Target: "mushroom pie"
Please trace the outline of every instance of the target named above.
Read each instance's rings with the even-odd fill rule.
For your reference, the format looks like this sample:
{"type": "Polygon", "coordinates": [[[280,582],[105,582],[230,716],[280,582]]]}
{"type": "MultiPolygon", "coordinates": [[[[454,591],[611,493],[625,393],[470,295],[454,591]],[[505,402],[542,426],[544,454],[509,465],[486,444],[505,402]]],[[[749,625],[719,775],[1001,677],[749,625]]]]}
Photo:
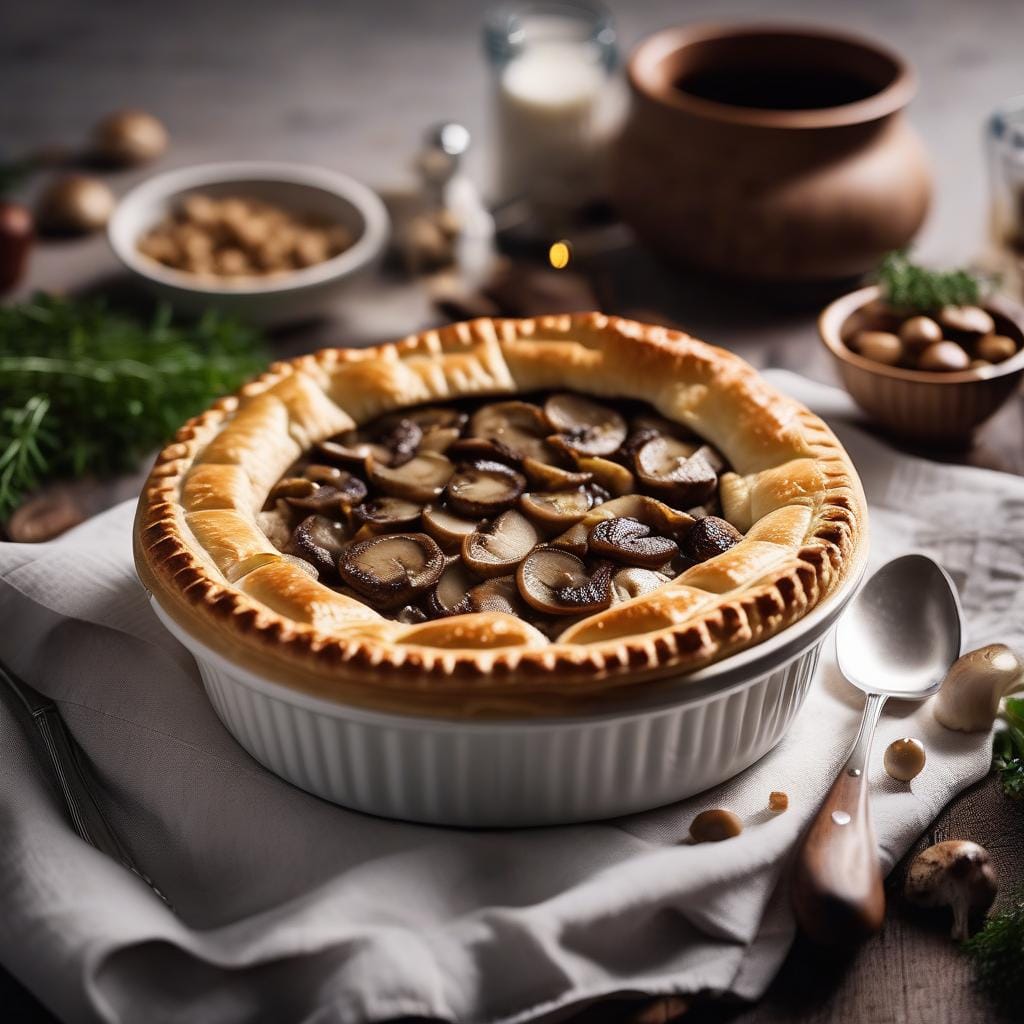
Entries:
{"type": "Polygon", "coordinates": [[[866,514],[861,488],[846,453],[819,418],[773,390],[741,359],[677,332],[596,314],[463,323],[376,349],[327,351],[281,364],[185,426],[158,459],[140,503],[135,542],[140,575],[161,605],[183,628],[234,661],[283,683],[352,703],[429,714],[521,713],[582,707],[646,681],[679,676],[778,633],[828,596],[858,564],[866,543],[866,514]]]}

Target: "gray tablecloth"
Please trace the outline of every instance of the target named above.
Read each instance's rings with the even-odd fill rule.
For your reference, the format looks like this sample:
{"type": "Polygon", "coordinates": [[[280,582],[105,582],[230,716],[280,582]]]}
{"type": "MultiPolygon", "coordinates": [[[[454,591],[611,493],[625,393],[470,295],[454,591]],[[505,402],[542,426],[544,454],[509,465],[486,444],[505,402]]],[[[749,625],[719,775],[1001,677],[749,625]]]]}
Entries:
{"type": "MultiPolygon", "coordinates": [[[[514,832],[439,829],[374,819],[327,804],[272,777],[231,740],[208,704],[190,656],[160,628],[133,573],[130,548],[131,507],[123,504],[46,546],[0,545],[0,659],[55,701],[92,764],[104,808],[139,863],[170,899],[172,912],[142,882],[76,838],[12,716],[0,705],[0,960],[59,1015],[71,1021],[166,1022],[362,1022],[411,1015],[463,1022],[534,1020],[614,992],[683,993],[711,989],[753,999],[765,990],[794,934],[783,881],[785,859],[851,742],[861,702],[826,656],[806,704],[785,740],[757,765],[721,787],[677,805],[612,822],[514,832]],[[733,808],[747,825],[742,836],[722,844],[680,845],[696,812],[719,804],[733,808]],[[780,816],[766,813],[768,792],[787,790],[791,808],[780,816]]],[[[971,642],[1018,641],[1024,617],[1024,480],[981,470],[943,466],[903,457],[843,423],[845,396],[781,373],[774,381],[830,417],[860,469],[873,511],[873,564],[910,549],[933,553],[960,579],[971,642]]],[[[987,772],[990,739],[951,733],[936,725],[929,706],[892,704],[883,717],[870,772],[882,861],[890,867],[955,793],[987,772]],[[880,769],[880,752],[891,739],[916,734],[928,747],[928,767],[910,786],[894,783],[880,769]]]]}

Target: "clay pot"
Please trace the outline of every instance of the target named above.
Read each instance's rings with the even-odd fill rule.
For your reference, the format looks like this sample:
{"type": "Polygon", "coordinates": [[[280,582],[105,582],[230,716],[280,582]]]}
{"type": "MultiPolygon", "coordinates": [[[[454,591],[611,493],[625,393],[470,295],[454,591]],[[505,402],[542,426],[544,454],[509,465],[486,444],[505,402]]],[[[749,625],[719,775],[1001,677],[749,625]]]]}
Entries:
{"type": "Polygon", "coordinates": [[[632,108],[612,154],[612,195],[620,213],[642,241],[673,263],[755,281],[803,283],[853,277],[875,267],[884,253],[906,245],[923,222],[930,196],[930,176],[922,145],[902,113],[915,90],[914,75],[900,58],[875,44],[832,32],[774,27],[702,25],[661,31],[640,44],[628,62],[632,108]]]}

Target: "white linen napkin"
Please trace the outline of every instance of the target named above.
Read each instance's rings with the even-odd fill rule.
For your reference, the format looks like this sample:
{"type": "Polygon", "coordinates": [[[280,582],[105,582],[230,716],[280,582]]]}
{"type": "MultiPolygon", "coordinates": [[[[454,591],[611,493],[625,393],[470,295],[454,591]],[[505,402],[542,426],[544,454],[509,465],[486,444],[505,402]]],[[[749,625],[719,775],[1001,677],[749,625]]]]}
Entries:
{"type": "MultiPolygon", "coordinates": [[[[138,862],[176,908],[171,911],[137,879],[74,835],[8,709],[0,706],[0,961],[69,1022],[365,1022],[408,1015],[463,1022],[532,1021],[611,993],[670,994],[711,990],[753,999],[763,992],[787,952],[794,930],[784,885],[784,861],[850,745],[862,702],[826,655],[806,704],[784,741],[760,762],[725,785],[681,803],[616,821],[513,832],[432,828],[376,819],[330,805],[270,776],[237,745],[215,717],[190,657],[158,624],[135,577],[129,544],[133,505],[125,503],[45,546],[0,545],[0,660],[57,703],[99,781],[101,804],[138,862]],[[733,808],[746,822],[742,836],[720,844],[680,845],[696,812],[715,805],[733,808]],[[790,810],[776,816],[765,811],[769,790],[788,791],[790,810]]],[[[830,418],[860,470],[872,510],[873,566],[903,551],[932,553],[959,579],[971,644],[1020,641],[1024,612],[1024,479],[904,457],[837,419],[850,411],[844,394],[776,372],[772,381],[830,418]]],[[[883,864],[890,868],[952,796],[989,770],[989,737],[951,733],[936,725],[929,706],[890,703],[880,724],[871,767],[875,819],[883,864]],[[916,735],[928,749],[928,766],[910,786],[893,783],[880,768],[883,747],[902,735],[916,735]]]]}

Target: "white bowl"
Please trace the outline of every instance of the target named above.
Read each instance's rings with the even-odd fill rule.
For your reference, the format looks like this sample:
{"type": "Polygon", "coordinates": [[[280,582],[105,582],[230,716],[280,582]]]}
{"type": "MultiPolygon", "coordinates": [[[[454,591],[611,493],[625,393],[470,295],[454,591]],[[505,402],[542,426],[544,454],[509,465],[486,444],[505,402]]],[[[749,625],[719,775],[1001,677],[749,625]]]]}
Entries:
{"type": "Polygon", "coordinates": [[[255,324],[266,325],[304,319],[321,312],[356,278],[373,267],[382,255],[389,233],[389,220],[384,204],[372,190],[350,177],[328,169],[273,162],[251,161],[202,165],[164,172],[142,183],[122,198],[108,224],[108,241],[121,263],[157,297],[169,301],[178,312],[198,316],[212,307],[255,324]],[[211,281],[169,268],[137,251],[138,238],[176,208],[183,195],[198,191],[215,196],[236,195],[252,196],[301,214],[346,226],[357,239],[349,249],[322,263],[278,276],[230,281],[211,281]]]}
{"type": "Polygon", "coordinates": [[[505,827],[561,824],[620,816],[677,801],[729,779],[758,760],[781,740],[808,693],[824,642],[861,581],[867,551],[841,588],[808,616],[766,642],[600,714],[500,721],[439,719],[372,711],[310,696],[242,668],[193,638],[152,599],[153,607],[166,628],[194,655],[206,690],[222,723],[257,761],[294,785],[338,804],[377,815],[425,823],[478,827],[505,827]]]}

